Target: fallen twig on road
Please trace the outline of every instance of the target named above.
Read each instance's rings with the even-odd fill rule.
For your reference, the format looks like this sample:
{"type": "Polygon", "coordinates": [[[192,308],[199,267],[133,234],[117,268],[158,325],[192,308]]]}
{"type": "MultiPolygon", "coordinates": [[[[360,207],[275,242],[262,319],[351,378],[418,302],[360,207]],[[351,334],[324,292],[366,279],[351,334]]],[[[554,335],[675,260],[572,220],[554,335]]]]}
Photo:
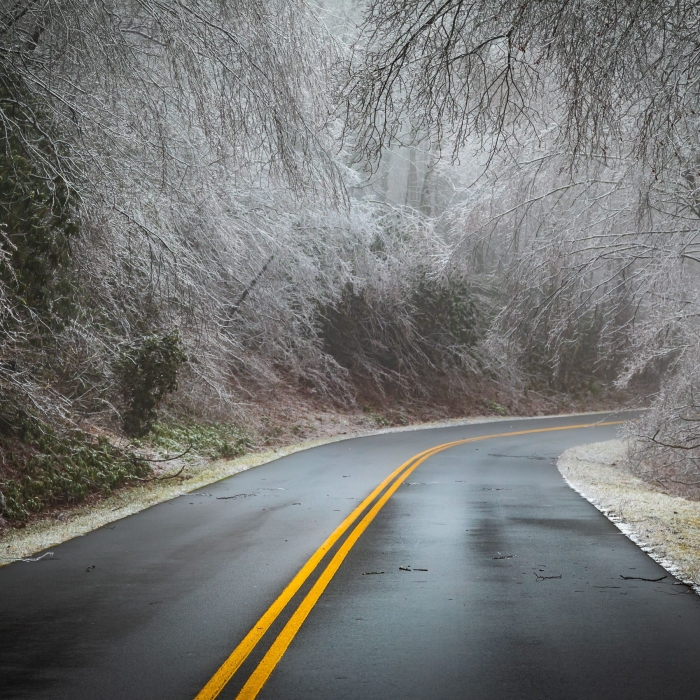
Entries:
{"type": "Polygon", "coordinates": [[[666,575],[659,578],[654,579],[641,577],[632,577],[621,575],[619,576],[624,580],[637,580],[649,582],[659,582],[667,578],[666,575]]]}
{"type": "Polygon", "coordinates": [[[236,499],[240,497],[252,497],[257,495],[255,494],[240,493],[235,495],[223,497],[216,497],[216,500],[227,500],[236,499]]]}
{"type": "MultiPolygon", "coordinates": [[[[180,470],[176,473],[171,475],[163,476],[157,476],[144,478],[140,478],[134,477],[134,480],[141,482],[163,481],[176,478],[181,475],[184,470],[186,465],[183,465],[180,470]]],[[[149,461],[170,461],[168,460],[146,460],[149,461]]]]}

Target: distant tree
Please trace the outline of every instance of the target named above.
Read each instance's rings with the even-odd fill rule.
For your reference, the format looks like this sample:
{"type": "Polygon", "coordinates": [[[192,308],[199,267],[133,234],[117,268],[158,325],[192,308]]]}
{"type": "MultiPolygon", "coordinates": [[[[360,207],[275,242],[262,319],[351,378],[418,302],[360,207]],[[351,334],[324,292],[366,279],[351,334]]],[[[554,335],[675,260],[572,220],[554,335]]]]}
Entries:
{"type": "Polygon", "coordinates": [[[410,123],[415,134],[452,135],[454,155],[475,133],[484,138],[488,147],[495,150],[509,136],[522,136],[523,127],[535,133],[551,126],[550,119],[556,114],[560,144],[569,146],[572,156],[615,152],[619,136],[631,137],[637,154],[662,161],[673,149],[674,137],[687,134],[687,120],[698,113],[700,87],[695,79],[700,65],[697,38],[700,27],[700,2],[672,0],[619,0],[612,2],[557,0],[370,0],[355,52],[348,92],[349,124],[360,135],[359,149],[375,158],[410,123]]]}
{"type": "Polygon", "coordinates": [[[567,383],[578,373],[617,377],[620,384],[672,369],[676,376],[663,384],[652,414],[638,428],[651,453],[670,467],[663,477],[698,484],[700,454],[697,364],[700,360],[700,97],[700,3],[695,0],[466,0],[369,0],[348,83],[346,125],[359,159],[375,163],[386,148],[430,138],[458,160],[464,158],[465,146],[485,152],[483,178],[475,183],[472,194],[450,217],[453,223],[461,219],[464,232],[454,254],[483,256],[488,249],[487,269],[502,275],[503,309],[491,331],[492,354],[519,361],[526,371],[567,383]]]}

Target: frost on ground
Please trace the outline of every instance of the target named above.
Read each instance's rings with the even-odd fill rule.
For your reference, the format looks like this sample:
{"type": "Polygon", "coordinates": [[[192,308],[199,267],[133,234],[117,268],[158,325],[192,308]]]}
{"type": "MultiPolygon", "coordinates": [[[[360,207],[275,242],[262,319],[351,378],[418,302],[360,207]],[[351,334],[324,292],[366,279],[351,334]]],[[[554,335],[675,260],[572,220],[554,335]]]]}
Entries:
{"type": "Polygon", "coordinates": [[[619,529],[653,558],[679,579],[691,585],[700,593],[700,503],[664,493],[662,490],[638,478],[631,473],[627,455],[627,443],[621,439],[580,446],[568,450],[560,456],[557,465],[564,478],[572,487],[610,519],[619,529]]]}
{"type": "MultiPolygon", "coordinates": [[[[357,425],[341,423],[334,426],[336,434],[332,436],[330,427],[326,426],[328,433],[320,437],[295,444],[246,455],[236,459],[211,461],[198,460],[188,463],[173,461],[156,471],[157,479],[121,489],[107,497],[66,510],[60,511],[56,517],[43,518],[21,529],[10,529],[0,532],[0,566],[22,559],[28,559],[32,555],[157,504],[196,490],[212,483],[248,469],[302,450],[339,440],[365,435],[437,427],[453,426],[504,420],[500,415],[467,419],[444,420],[418,425],[380,430],[359,430],[357,425]]],[[[517,421],[525,418],[510,417],[506,420],[517,421]]],[[[590,413],[570,415],[595,415],[590,413]]]]}

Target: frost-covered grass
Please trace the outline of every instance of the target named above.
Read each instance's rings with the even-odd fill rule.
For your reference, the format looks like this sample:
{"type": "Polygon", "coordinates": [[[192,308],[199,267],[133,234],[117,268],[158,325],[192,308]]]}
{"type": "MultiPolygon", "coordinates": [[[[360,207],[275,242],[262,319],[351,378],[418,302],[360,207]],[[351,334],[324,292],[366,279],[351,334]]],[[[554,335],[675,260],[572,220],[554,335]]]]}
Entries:
{"type": "Polygon", "coordinates": [[[195,455],[206,456],[213,459],[232,459],[243,455],[252,447],[252,439],[243,428],[230,424],[196,425],[185,426],[168,423],[157,423],[143,441],[149,446],[159,449],[173,452],[188,450],[195,455]]]}
{"type": "Polygon", "coordinates": [[[692,585],[700,593],[700,503],[665,493],[660,489],[634,476],[629,469],[626,441],[615,440],[572,448],[561,455],[558,461],[558,468],[569,484],[618,526],[622,532],[679,579],[692,585]]]}

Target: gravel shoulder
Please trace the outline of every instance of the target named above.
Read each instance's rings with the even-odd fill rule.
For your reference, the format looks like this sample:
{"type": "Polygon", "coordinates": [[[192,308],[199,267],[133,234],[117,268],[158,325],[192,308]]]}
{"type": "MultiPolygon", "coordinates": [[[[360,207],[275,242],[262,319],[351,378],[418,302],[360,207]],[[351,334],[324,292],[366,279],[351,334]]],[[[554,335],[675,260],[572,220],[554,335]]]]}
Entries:
{"type": "Polygon", "coordinates": [[[557,465],[568,484],[611,520],[619,529],[642,549],[679,579],[690,585],[700,594],[700,503],[668,494],[633,475],[627,457],[627,443],[621,439],[580,446],[568,450],[560,456],[557,465]]]}

